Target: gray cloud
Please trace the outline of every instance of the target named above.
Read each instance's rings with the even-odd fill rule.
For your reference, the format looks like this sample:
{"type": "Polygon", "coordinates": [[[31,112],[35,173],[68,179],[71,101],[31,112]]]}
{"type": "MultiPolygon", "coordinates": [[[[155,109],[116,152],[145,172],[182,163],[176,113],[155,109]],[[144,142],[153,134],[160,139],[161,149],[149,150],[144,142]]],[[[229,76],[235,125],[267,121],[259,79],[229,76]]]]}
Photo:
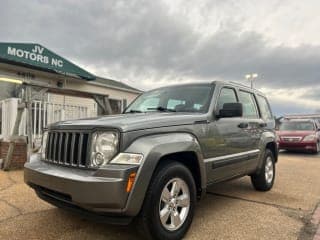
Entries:
{"type": "Polygon", "coordinates": [[[300,104],[298,100],[297,101],[295,104],[289,103],[288,102],[275,100],[271,98],[269,98],[270,103],[273,114],[278,117],[283,115],[290,114],[305,114],[319,112],[320,110],[320,105],[318,108],[314,107],[307,106],[303,104],[300,104]]]}
{"type": "MultiPolygon", "coordinates": [[[[319,101],[319,104],[320,102],[320,87],[314,87],[310,89],[309,89],[307,93],[303,95],[303,98],[312,100],[319,101]]],[[[319,110],[320,108],[320,104],[319,105],[319,110]]]]}
{"type": "MultiPolygon", "coordinates": [[[[99,69],[108,67],[111,79],[120,75],[112,73],[112,69],[122,72],[121,76],[126,76],[134,78],[155,80],[157,77],[168,78],[172,76],[199,79],[211,79],[242,80],[246,72],[258,72],[260,77],[257,85],[272,88],[290,88],[320,86],[320,47],[313,45],[301,45],[294,47],[282,45],[275,46],[270,44],[267,38],[253,31],[244,31],[241,22],[230,22],[225,24],[216,32],[208,37],[203,37],[182,16],[170,14],[166,6],[159,1],[136,0],[126,1],[39,1],[14,1],[2,0],[0,12],[0,41],[17,41],[38,42],[64,56],[99,69]]],[[[208,7],[219,7],[219,4],[208,4],[208,7]]]]}

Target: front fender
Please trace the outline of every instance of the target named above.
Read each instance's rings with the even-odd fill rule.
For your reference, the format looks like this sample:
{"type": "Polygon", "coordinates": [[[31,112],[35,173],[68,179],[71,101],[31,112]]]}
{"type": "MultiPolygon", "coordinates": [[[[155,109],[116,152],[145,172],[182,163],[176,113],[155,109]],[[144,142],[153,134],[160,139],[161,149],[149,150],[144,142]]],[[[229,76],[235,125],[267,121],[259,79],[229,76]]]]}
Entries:
{"type": "Polygon", "coordinates": [[[193,152],[197,155],[201,178],[201,186],[205,189],[206,173],[200,146],[195,136],[188,133],[167,133],[165,134],[161,134],[142,137],[134,141],[124,152],[133,153],[142,153],[144,157],[137,173],[137,176],[132,190],[128,198],[126,208],[124,211],[126,215],[133,216],[138,214],[142,206],[144,199],[147,190],[153,174],[161,158],[169,154],[181,152],[193,152]]]}

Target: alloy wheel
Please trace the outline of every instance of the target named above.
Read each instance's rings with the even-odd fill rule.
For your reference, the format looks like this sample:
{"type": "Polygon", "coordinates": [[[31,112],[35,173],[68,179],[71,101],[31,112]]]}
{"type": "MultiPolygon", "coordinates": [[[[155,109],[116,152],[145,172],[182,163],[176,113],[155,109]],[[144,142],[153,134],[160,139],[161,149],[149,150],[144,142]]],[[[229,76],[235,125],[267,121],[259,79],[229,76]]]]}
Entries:
{"type": "Polygon", "coordinates": [[[267,183],[271,183],[273,179],[274,175],[274,170],[272,158],[269,155],[266,160],[265,167],[265,176],[267,183]]]}
{"type": "Polygon", "coordinates": [[[178,229],[182,226],[186,219],[188,215],[190,207],[190,195],[189,188],[185,181],[180,178],[173,178],[166,184],[162,191],[160,199],[159,208],[159,214],[162,225],[166,230],[170,231],[174,231],[178,229]]]}

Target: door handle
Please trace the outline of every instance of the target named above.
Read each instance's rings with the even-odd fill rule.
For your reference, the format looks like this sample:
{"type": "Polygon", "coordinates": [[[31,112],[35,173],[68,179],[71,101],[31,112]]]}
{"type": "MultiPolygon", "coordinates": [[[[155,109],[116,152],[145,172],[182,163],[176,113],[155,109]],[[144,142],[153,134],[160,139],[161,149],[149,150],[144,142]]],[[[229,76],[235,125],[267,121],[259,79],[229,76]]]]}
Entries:
{"type": "Polygon", "coordinates": [[[248,128],[249,124],[244,122],[242,123],[241,123],[237,126],[240,128],[248,128]]]}

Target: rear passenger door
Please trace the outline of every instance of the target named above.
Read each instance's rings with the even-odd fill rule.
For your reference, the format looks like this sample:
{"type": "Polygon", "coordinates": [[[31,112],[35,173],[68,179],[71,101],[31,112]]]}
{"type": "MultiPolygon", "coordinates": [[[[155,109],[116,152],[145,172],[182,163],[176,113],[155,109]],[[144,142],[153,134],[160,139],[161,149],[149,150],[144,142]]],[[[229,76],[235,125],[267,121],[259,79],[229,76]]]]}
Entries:
{"type": "Polygon", "coordinates": [[[258,163],[258,159],[260,152],[260,145],[259,147],[261,136],[266,126],[265,121],[261,119],[257,101],[256,96],[251,92],[247,91],[243,89],[239,89],[238,94],[239,98],[239,102],[243,104],[243,121],[246,123],[247,127],[242,129],[243,133],[248,135],[247,142],[247,147],[246,151],[248,152],[248,159],[246,163],[247,170],[248,172],[252,171],[256,169],[258,163]]]}

